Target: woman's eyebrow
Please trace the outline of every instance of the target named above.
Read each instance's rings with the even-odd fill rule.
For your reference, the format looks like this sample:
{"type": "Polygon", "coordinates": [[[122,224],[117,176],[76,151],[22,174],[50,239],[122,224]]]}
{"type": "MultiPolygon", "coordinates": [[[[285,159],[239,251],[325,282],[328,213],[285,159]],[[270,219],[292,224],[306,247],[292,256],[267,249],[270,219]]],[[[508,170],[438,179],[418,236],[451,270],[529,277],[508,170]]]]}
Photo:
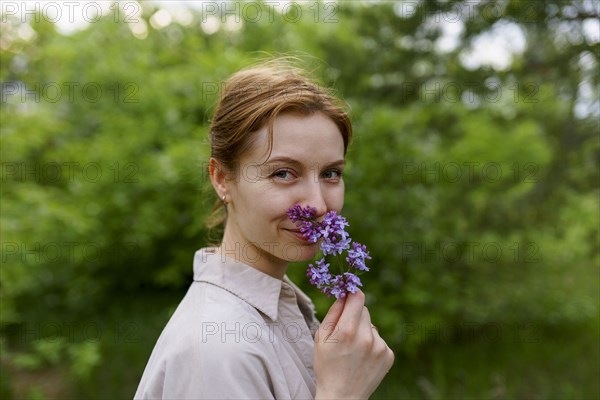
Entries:
{"type": "MultiPolygon", "coordinates": [[[[302,165],[301,162],[292,158],[284,156],[275,157],[266,161],[263,165],[268,165],[277,163],[282,162],[289,164],[302,165]]],[[[340,159],[335,161],[326,163],[323,164],[323,168],[338,167],[342,167],[346,164],[344,159],[340,159]]]]}
{"type": "Polygon", "coordinates": [[[292,158],[284,156],[278,156],[280,157],[275,157],[270,159],[266,161],[263,165],[275,164],[276,163],[282,162],[290,164],[294,164],[301,165],[302,163],[292,158]]]}
{"type": "Polygon", "coordinates": [[[341,160],[334,161],[330,163],[326,163],[325,166],[325,168],[336,167],[344,167],[345,165],[345,160],[343,159],[339,159],[341,160]]]}

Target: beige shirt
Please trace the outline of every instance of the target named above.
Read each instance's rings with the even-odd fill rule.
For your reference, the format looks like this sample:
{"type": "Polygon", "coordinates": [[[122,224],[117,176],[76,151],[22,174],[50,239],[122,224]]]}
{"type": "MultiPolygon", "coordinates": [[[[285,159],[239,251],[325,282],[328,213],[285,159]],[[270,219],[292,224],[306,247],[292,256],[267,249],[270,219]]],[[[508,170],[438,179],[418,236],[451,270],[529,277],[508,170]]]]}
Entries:
{"type": "Polygon", "coordinates": [[[209,248],[197,251],[194,258],[194,281],[160,336],[149,360],[134,398],[137,399],[313,399],[316,391],[313,363],[314,333],[319,325],[314,313],[314,306],[308,297],[284,275],[283,281],[226,257],[209,248]]]}

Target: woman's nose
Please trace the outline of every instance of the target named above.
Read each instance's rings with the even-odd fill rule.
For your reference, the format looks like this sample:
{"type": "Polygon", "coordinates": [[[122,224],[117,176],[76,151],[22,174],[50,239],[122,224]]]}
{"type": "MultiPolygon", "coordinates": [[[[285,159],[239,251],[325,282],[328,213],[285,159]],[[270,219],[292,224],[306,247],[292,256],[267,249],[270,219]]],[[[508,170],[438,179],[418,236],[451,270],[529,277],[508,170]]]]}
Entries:
{"type": "Polygon", "coordinates": [[[327,205],[323,193],[320,182],[311,183],[311,184],[305,199],[306,205],[316,208],[316,216],[320,217],[326,214],[327,210],[327,205]]]}

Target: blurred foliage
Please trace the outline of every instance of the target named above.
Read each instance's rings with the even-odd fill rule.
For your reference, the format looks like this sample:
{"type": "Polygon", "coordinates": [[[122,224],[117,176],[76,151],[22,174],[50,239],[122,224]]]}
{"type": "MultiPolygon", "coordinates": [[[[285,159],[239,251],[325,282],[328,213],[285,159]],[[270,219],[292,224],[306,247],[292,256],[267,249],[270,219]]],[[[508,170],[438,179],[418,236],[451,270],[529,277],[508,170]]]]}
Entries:
{"type": "MultiPolygon", "coordinates": [[[[207,128],[220,82],[234,71],[268,55],[299,54],[324,85],[333,85],[351,106],[356,136],[348,154],[346,209],[353,238],[368,245],[374,259],[364,281],[372,318],[397,355],[396,366],[375,397],[508,397],[598,397],[599,242],[599,44],[584,29],[597,29],[598,3],[583,1],[492,1],[474,2],[424,0],[411,2],[354,3],[303,3],[300,14],[281,14],[262,4],[262,18],[208,18],[193,8],[179,10],[180,17],[163,27],[156,24],[157,6],[142,2],[137,24],[122,9],[67,36],[42,17],[23,25],[16,17],[3,15],[1,49],[2,268],[1,273],[2,397],[49,398],[75,396],[92,398],[131,397],[159,332],[190,283],[192,254],[209,240],[203,223],[214,199],[206,177],[207,128]],[[481,37],[496,34],[502,28],[520,32],[527,44],[504,68],[489,64],[471,65],[464,58],[481,37]],[[445,26],[461,25],[458,46],[440,47],[445,26]],[[47,373],[55,386],[35,385],[47,373]],[[210,22],[221,21],[221,28],[212,33],[210,22]],[[568,369],[583,364],[577,375],[568,369]],[[518,370],[532,379],[525,384],[518,370]]],[[[292,265],[288,274],[314,298],[321,318],[331,302],[307,285],[303,267],[292,265]]]]}

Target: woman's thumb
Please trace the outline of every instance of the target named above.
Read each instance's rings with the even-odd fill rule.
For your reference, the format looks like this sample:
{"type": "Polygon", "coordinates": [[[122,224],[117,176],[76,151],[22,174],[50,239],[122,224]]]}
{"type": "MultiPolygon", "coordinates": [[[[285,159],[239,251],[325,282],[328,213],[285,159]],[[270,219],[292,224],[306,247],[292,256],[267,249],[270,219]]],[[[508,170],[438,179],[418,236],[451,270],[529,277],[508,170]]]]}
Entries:
{"type": "Polygon", "coordinates": [[[333,333],[340,317],[343,311],[345,303],[345,298],[340,298],[331,306],[327,314],[323,320],[319,329],[320,332],[317,332],[317,334],[321,333],[321,335],[324,335],[324,340],[333,333]]]}

